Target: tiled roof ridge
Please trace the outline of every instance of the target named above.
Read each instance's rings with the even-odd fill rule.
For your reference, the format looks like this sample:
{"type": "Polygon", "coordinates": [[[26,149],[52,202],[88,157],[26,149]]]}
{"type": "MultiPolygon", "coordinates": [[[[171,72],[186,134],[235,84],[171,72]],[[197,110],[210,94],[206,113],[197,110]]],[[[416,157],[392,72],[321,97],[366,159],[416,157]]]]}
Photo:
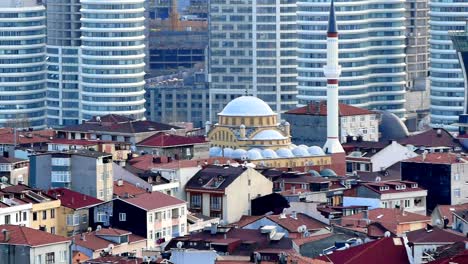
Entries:
{"type": "MultiPolygon", "coordinates": [[[[345,262],[343,264],[349,263],[353,260],[357,258],[371,249],[377,245],[381,243],[386,239],[391,239],[389,238],[381,238],[373,243],[367,247],[366,247],[355,255],[349,259],[345,262]]],[[[399,237],[398,239],[400,239],[399,237]]]]}

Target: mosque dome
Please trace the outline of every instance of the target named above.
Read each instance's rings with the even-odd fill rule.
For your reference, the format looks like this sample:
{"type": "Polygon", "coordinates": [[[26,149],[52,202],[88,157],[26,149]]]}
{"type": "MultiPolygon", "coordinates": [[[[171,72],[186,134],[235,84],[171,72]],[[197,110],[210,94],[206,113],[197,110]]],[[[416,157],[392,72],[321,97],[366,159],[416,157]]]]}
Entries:
{"type": "Polygon", "coordinates": [[[279,131],[273,130],[263,130],[253,136],[252,140],[282,140],[287,139],[286,137],[282,135],[279,131]]]}
{"type": "Polygon", "coordinates": [[[252,96],[241,96],[229,102],[219,114],[221,116],[268,116],[277,115],[272,110],[269,105],[262,100],[256,97],[252,96]]]}
{"type": "Polygon", "coordinates": [[[212,157],[222,157],[223,153],[222,155],[222,149],[219,147],[214,146],[216,147],[211,147],[209,150],[209,156],[212,157]]]}
{"type": "Polygon", "coordinates": [[[243,159],[241,160],[247,159],[247,151],[243,149],[237,149],[232,152],[232,156],[231,157],[235,159],[243,159]]]}
{"type": "Polygon", "coordinates": [[[409,134],[408,130],[405,124],[401,120],[400,118],[391,112],[375,110],[375,111],[380,113],[381,117],[381,121],[379,125],[379,131],[381,135],[381,140],[396,140],[407,137],[409,134]]]}
{"type": "Polygon", "coordinates": [[[278,157],[283,158],[287,158],[294,157],[293,153],[289,149],[285,148],[281,148],[276,151],[276,152],[278,156],[278,157]]]}
{"type": "Polygon", "coordinates": [[[312,176],[316,177],[320,177],[321,176],[320,173],[319,173],[315,170],[310,170],[309,172],[312,176]]]}
{"type": "Polygon", "coordinates": [[[249,160],[258,160],[263,159],[263,157],[260,151],[256,149],[252,149],[248,151],[247,152],[247,156],[249,160]]]}
{"type": "Polygon", "coordinates": [[[295,148],[292,151],[293,155],[297,157],[302,157],[309,156],[309,154],[306,148],[300,146],[295,148]]]}
{"type": "Polygon", "coordinates": [[[315,156],[320,156],[325,155],[324,151],[320,147],[316,146],[312,146],[307,149],[307,151],[308,151],[310,155],[315,156]]]}
{"type": "Polygon", "coordinates": [[[264,158],[271,159],[278,158],[278,156],[276,152],[274,150],[270,149],[266,149],[261,152],[263,153],[261,153],[264,158]]]}
{"type": "Polygon", "coordinates": [[[231,158],[234,151],[232,148],[224,148],[223,152],[223,156],[226,157],[230,158],[230,156],[231,158]]]}
{"type": "Polygon", "coordinates": [[[320,175],[326,177],[330,177],[337,176],[337,174],[331,169],[322,169],[324,170],[320,171],[320,175]]]}

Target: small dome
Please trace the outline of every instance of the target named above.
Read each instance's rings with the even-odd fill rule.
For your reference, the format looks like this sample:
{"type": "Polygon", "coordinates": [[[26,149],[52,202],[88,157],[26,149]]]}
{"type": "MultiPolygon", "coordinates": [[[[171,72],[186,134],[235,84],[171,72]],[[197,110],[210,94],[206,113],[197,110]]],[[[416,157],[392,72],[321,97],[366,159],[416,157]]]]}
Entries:
{"type": "Polygon", "coordinates": [[[330,177],[337,176],[337,175],[333,170],[329,169],[322,169],[324,170],[320,171],[320,175],[326,177],[330,177]]]}
{"type": "Polygon", "coordinates": [[[310,170],[309,172],[312,176],[316,177],[320,177],[321,176],[320,173],[315,170],[310,170]]]}
{"type": "Polygon", "coordinates": [[[247,156],[249,160],[258,160],[263,159],[263,158],[260,151],[256,149],[252,149],[248,151],[247,152],[247,156]]]}
{"type": "Polygon", "coordinates": [[[283,158],[287,158],[294,157],[293,152],[292,154],[291,150],[285,148],[281,148],[276,151],[276,152],[279,157],[283,158]]]}
{"type": "Polygon", "coordinates": [[[247,151],[243,149],[237,149],[232,152],[232,158],[236,159],[240,159],[243,160],[247,159],[247,151]]]}
{"type": "Polygon", "coordinates": [[[271,159],[278,158],[278,156],[275,151],[274,151],[271,149],[266,149],[261,152],[263,153],[261,153],[264,158],[271,159]]]}
{"type": "Polygon", "coordinates": [[[241,129],[245,129],[247,127],[243,124],[241,124],[240,127],[241,129]]]}
{"type": "Polygon", "coordinates": [[[325,154],[322,148],[321,148],[317,146],[312,146],[307,149],[307,151],[308,151],[310,155],[315,156],[320,156],[325,155],[325,154]]]}
{"type": "Polygon", "coordinates": [[[229,102],[219,114],[221,116],[268,116],[277,115],[272,110],[269,105],[262,100],[256,97],[252,96],[241,96],[229,102]]]}
{"type": "Polygon", "coordinates": [[[309,156],[309,154],[307,150],[307,149],[304,148],[299,146],[299,147],[294,148],[292,151],[292,153],[295,155],[293,156],[302,157],[309,156]]]}
{"type": "Polygon", "coordinates": [[[209,156],[212,157],[222,157],[222,149],[219,147],[214,146],[216,147],[211,147],[209,150],[209,156]]]}
{"type": "Polygon", "coordinates": [[[281,140],[288,139],[284,136],[279,132],[275,130],[263,130],[258,133],[254,135],[253,140],[281,140]]]}
{"type": "Polygon", "coordinates": [[[231,158],[234,150],[231,148],[224,148],[223,152],[223,156],[226,157],[230,158],[230,156],[231,158]]]}

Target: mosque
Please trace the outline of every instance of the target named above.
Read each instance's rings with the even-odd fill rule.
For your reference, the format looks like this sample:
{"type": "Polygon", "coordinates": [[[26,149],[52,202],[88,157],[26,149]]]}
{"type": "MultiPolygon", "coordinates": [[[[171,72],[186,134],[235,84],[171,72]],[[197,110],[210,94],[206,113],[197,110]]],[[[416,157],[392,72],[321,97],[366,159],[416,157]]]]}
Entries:
{"type": "Polygon", "coordinates": [[[306,171],[307,172],[312,170],[328,176],[344,175],[344,171],[336,170],[336,166],[333,166],[333,159],[332,155],[328,155],[318,146],[294,145],[291,141],[290,128],[289,123],[285,121],[279,122],[277,113],[274,112],[267,103],[256,97],[250,96],[241,96],[228,103],[222,111],[218,115],[219,122],[213,125],[208,122],[206,126],[207,136],[211,143],[210,154],[211,157],[224,157],[239,161],[247,161],[252,163],[259,167],[271,167],[286,170],[288,169],[306,171]]]}
{"type": "MultiPolygon", "coordinates": [[[[338,62],[338,34],[334,4],[332,0],[330,9],[327,34],[327,60],[324,69],[324,74],[327,79],[327,140],[323,148],[316,146],[295,145],[291,143],[290,124],[286,122],[278,122],[277,114],[273,112],[269,105],[257,97],[249,96],[242,96],[230,101],[218,115],[219,122],[213,125],[207,121],[206,128],[207,137],[211,141],[210,156],[231,158],[238,161],[248,161],[260,167],[269,167],[286,170],[299,170],[307,172],[320,172],[320,176],[344,176],[346,172],[345,167],[345,153],[339,140],[338,105],[338,80],[341,73],[341,67],[338,62]]],[[[314,133],[312,126],[310,133],[314,133]]]]}

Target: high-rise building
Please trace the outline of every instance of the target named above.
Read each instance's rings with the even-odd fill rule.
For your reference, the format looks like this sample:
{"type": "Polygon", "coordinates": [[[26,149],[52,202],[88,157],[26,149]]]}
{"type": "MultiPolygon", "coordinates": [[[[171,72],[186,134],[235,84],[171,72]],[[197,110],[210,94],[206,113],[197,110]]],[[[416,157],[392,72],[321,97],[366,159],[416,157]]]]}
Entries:
{"type": "Polygon", "coordinates": [[[44,128],[45,124],[46,72],[46,27],[45,8],[35,0],[2,0],[0,3],[0,126],[44,128]]]}
{"type": "Polygon", "coordinates": [[[47,0],[48,50],[48,124],[52,126],[72,125],[77,124],[94,116],[105,115],[110,113],[123,115],[138,119],[144,118],[144,87],[146,42],[145,37],[145,0],[47,0]]]}
{"type": "MultiPolygon", "coordinates": [[[[340,0],[335,2],[337,13],[338,28],[340,32],[339,55],[342,72],[340,79],[339,97],[341,102],[359,107],[371,109],[387,110],[403,118],[406,111],[404,106],[405,100],[406,71],[405,56],[405,0],[373,1],[346,1],[340,0]]],[[[323,67],[326,61],[326,32],[329,3],[322,0],[297,0],[298,46],[298,101],[300,105],[305,105],[310,101],[321,101],[326,99],[326,78],[323,72],[323,67]]]]}
{"type": "Polygon", "coordinates": [[[78,124],[80,120],[81,97],[79,83],[79,69],[81,37],[81,24],[80,20],[81,16],[80,9],[81,7],[80,0],[47,0],[47,54],[48,58],[47,63],[48,67],[47,82],[47,122],[49,126],[70,125],[78,124]]]}
{"type": "Polygon", "coordinates": [[[430,63],[431,115],[431,126],[441,126],[449,130],[455,131],[459,128],[451,124],[458,122],[458,116],[463,113],[465,96],[464,95],[464,82],[462,70],[455,50],[450,39],[449,31],[456,31],[465,29],[468,11],[468,3],[463,0],[430,0],[430,63]]]}
{"type": "Polygon", "coordinates": [[[247,94],[254,95],[268,103],[273,110],[280,113],[296,106],[296,87],[297,83],[296,78],[296,0],[219,0],[209,2],[209,52],[208,66],[210,93],[210,119],[217,119],[216,113],[220,112],[227,103],[238,96],[247,94]]]}

